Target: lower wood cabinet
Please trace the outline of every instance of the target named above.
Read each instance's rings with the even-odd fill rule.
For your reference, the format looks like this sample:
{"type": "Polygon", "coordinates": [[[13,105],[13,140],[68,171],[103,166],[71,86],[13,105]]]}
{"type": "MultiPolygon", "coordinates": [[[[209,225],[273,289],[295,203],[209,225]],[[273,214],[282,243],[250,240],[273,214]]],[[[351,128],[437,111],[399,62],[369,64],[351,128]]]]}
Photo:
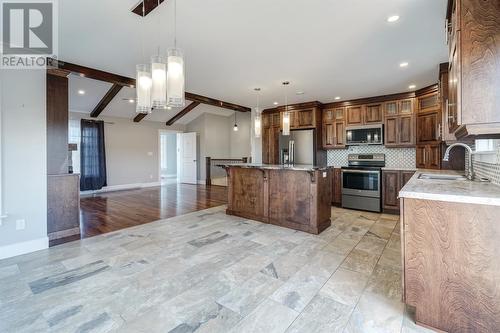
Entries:
{"type": "Polygon", "coordinates": [[[416,150],[416,168],[435,169],[441,169],[441,144],[434,144],[432,145],[417,145],[416,150]]]}
{"type": "Polygon", "coordinates": [[[384,170],[382,174],[382,192],[383,208],[384,212],[393,213],[399,213],[399,192],[414,174],[416,171],[396,170],[384,170]]]}
{"type": "Polygon", "coordinates": [[[333,191],[332,200],[332,204],[336,206],[341,206],[342,202],[342,188],[341,169],[339,168],[335,168],[333,173],[332,182],[333,191]]]}

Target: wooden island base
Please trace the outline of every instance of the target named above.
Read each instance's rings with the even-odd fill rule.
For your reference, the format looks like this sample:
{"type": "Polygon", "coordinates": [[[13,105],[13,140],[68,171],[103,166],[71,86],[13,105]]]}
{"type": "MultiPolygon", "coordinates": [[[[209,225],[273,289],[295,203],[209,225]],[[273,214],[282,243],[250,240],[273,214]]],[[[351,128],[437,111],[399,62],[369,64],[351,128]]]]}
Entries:
{"type": "Polygon", "coordinates": [[[297,167],[289,167],[269,165],[225,165],[228,176],[228,203],[227,214],[238,216],[314,234],[319,234],[331,225],[332,172],[331,168],[297,167]]]}

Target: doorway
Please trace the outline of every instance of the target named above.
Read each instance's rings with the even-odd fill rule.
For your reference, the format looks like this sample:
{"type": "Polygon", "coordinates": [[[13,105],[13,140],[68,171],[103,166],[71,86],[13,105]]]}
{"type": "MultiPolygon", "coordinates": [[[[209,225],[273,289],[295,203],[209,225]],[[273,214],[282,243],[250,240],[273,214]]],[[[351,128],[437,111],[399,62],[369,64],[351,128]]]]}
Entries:
{"type": "Polygon", "coordinates": [[[160,130],[159,133],[159,177],[161,185],[177,183],[178,182],[177,139],[177,133],[172,131],[160,130]]]}

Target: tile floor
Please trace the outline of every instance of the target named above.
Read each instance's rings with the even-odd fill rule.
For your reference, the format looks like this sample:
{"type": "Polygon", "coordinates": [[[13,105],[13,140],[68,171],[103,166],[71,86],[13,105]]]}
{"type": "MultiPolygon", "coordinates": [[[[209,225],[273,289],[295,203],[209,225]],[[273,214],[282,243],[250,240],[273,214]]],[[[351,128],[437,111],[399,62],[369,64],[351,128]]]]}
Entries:
{"type": "Polygon", "coordinates": [[[317,236],[226,215],[221,206],[62,245],[27,255],[0,261],[0,332],[266,332],[428,332],[412,323],[412,310],[401,303],[401,273],[399,228],[397,216],[361,212],[332,208],[333,226],[317,236]]]}

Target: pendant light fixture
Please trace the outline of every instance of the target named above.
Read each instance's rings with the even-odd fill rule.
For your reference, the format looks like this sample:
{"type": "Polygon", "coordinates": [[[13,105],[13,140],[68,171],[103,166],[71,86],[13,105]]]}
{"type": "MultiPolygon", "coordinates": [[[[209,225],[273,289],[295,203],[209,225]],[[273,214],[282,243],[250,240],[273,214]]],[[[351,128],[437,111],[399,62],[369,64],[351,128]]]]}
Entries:
{"type": "MultiPolygon", "coordinates": [[[[151,73],[149,70],[148,65],[144,64],[140,64],[136,66],[136,93],[137,97],[136,112],[139,113],[151,113],[152,109],[151,92],[152,86],[152,82],[151,73]]],[[[144,20],[145,14],[145,2],[143,1],[142,16],[144,20]]],[[[144,38],[142,38],[142,56],[144,60],[144,38]]]]}
{"type": "Polygon", "coordinates": [[[233,131],[237,132],[238,131],[237,118],[237,114],[236,110],[234,114],[235,116],[235,123],[233,129],[233,131]]]}
{"type": "Polygon", "coordinates": [[[290,114],[288,111],[288,93],[287,88],[290,83],[289,81],[286,81],[282,83],[285,89],[285,111],[283,114],[283,122],[282,126],[283,128],[282,135],[286,136],[290,135],[290,114]]]}
{"type": "Polygon", "coordinates": [[[173,107],[184,107],[185,103],[185,72],[183,55],[181,50],[177,48],[177,38],[176,34],[177,28],[176,24],[177,10],[176,0],[174,0],[174,47],[168,50],[167,63],[167,78],[166,82],[167,86],[167,105],[173,107]]]}
{"type": "MultiPolygon", "coordinates": [[[[158,53],[151,58],[152,91],[151,93],[152,103],[152,108],[157,109],[166,109],[167,105],[167,90],[166,86],[167,70],[167,66],[165,57],[161,55],[160,50],[160,46],[158,46],[158,53]]],[[[159,22],[158,27],[161,32],[161,20],[158,14],[159,22]]],[[[159,9],[160,4],[160,0],[158,0],[157,5],[159,9]]]]}
{"type": "Polygon", "coordinates": [[[259,138],[261,137],[262,127],[262,119],[260,107],[260,88],[254,88],[254,89],[257,93],[257,105],[255,109],[254,122],[254,134],[255,138],[259,138]]]}

